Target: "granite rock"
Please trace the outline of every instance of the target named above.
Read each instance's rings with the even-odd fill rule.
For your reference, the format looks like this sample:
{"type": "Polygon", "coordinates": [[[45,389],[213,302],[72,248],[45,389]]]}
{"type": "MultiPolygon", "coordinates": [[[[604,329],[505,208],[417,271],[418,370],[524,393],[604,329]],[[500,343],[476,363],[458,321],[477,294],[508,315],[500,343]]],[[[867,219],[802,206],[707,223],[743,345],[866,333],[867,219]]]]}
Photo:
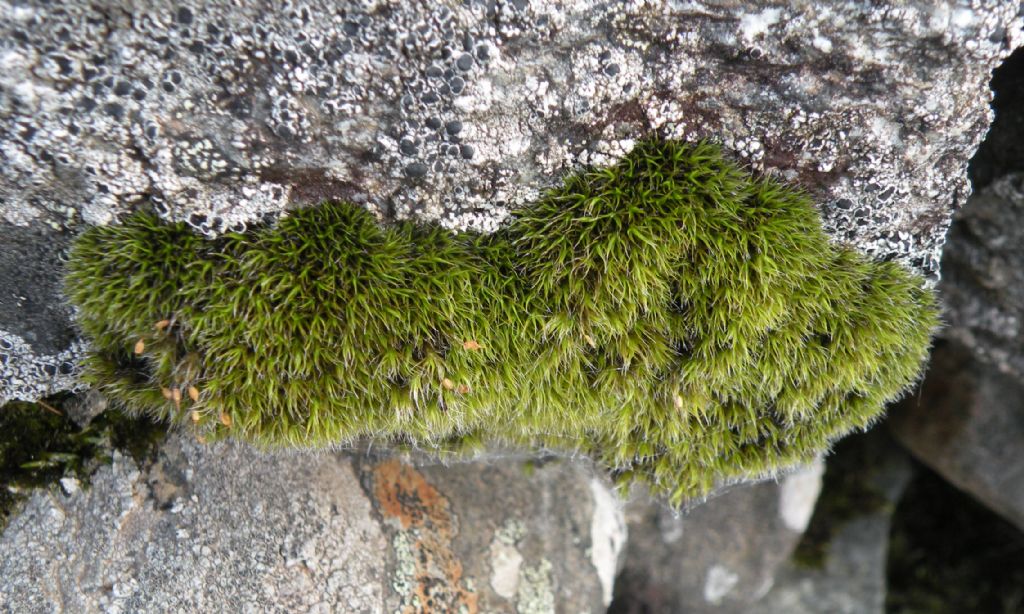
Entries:
{"type": "Polygon", "coordinates": [[[753,614],[881,614],[885,612],[887,583],[886,567],[893,514],[913,474],[911,462],[906,452],[893,442],[882,428],[864,435],[854,436],[842,442],[834,455],[828,458],[824,486],[807,533],[792,557],[779,567],[770,590],[759,601],[743,612],[753,614]]]}
{"type": "MultiPolygon", "coordinates": [[[[898,259],[933,276],[950,215],[970,194],[964,168],[990,122],[988,76],[995,64],[1023,41],[1018,2],[982,0],[956,5],[922,0],[896,4],[735,2],[475,0],[455,5],[387,0],[203,3],[161,0],[51,4],[41,1],[0,3],[0,221],[23,242],[44,231],[65,235],[86,225],[110,223],[143,206],[211,235],[277,216],[294,207],[336,197],[362,203],[384,219],[418,218],[456,229],[494,230],[509,213],[576,168],[613,163],[644,135],[715,140],[753,169],[795,181],[816,198],[831,235],[878,257],[898,259]]],[[[51,369],[74,363],[84,348],[66,337],[67,322],[40,324],[28,301],[0,309],[0,333],[6,358],[0,369],[0,399],[31,399],[73,385],[73,377],[51,369]]],[[[49,296],[60,268],[39,262],[40,296],[49,296]]],[[[23,265],[17,252],[0,259],[1,279],[17,277],[23,265]]]]}

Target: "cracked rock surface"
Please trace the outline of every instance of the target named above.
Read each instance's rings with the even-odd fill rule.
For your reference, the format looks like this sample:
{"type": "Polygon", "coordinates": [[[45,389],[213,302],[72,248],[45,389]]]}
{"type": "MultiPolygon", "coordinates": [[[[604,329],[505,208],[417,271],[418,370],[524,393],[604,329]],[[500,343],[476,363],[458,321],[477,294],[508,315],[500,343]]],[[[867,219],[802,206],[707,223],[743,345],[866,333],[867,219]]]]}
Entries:
{"type": "MultiPolygon", "coordinates": [[[[57,257],[69,236],[88,224],[109,224],[143,205],[210,236],[280,215],[290,208],[333,198],[362,203],[384,219],[431,219],[453,229],[494,230],[508,214],[576,168],[613,163],[647,133],[682,139],[712,138],[757,172],[776,174],[803,186],[819,203],[830,234],[880,258],[896,258],[933,277],[950,215],[968,196],[965,166],[990,122],[988,79],[992,67],[1023,40],[1017,2],[976,0],[955,5],[922,1],[899,4],[733,2],[476,0],[455,4],[377,0],[271,3],[107,2],[88,3],[0,2],[0,234],[11,238],[0,250],[0,279],[17,278],[26,258],[8,246],[31,239],[57,257]]],[[[37,303],[61,310],[52,293],[60,266],[43,259],[34,265],[30,295],[4,284],[0,292],[0,398],[34,398],[74,386],[73,367],[84,347],[69,337],[66,317],[35,318],[37,303]]]]}

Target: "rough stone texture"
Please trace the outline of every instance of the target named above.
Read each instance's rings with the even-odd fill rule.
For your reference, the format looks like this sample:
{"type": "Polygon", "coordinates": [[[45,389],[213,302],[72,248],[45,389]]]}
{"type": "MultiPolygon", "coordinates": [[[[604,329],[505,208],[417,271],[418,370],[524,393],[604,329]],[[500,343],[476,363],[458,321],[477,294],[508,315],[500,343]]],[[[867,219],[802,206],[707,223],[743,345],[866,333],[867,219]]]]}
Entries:
{"type": "MultiPolygon", "coordinates": [[[[1024,380],[1024,173],[1013,173],[1000,178],[974,196],[960,212],[950,231],[942,265],[943,279],[940,289],[944,302],[948,327],[944,334],[967,347],[979,359],[1020,380],[1024,380]]],[[[1021,407],[1019,399],[1007,399],[1011,406],[1021,407]]]]}
{"type": "Polygon", "coordinates": [[[856,440],[829,459],[828,471],[840,470],[839,480],[828,480],[811,523],[828,523],[830,540],[826,543],[823,563],[819,569],[789,560],[780,567],[771,590],[758,602],[744,612],[752,614],[879,614],[885,613],[886,569],[892,515],[912,475],[912,466],[906,453],[900,449],[879,429],[865,436],[856,436],[856,440]],[[850,493],[870,493],[873,505],[862,496],[850,497],[850,493]],[[841,498],[837,505],[829,505],[831,497],[841,498]],[[839,485],[838,489],[829,488],[833,484],[839,485]]]}
{"type": "Polygon", "coordinates": [[[350,605],[353,611],[378,612],[384,593],[384,535],[351,467],[333,456],[292,458],[290,471],[281,471],[281,459],[254,454],[242,445],[207,448],[177,440],[164,448],[158,465],[143,473],[129,458],[116,456],[113,465],[97,472],[88,490],[76,488],[69,494],[36,494],[0,538],[0,603],[13,604],[21,612],[74,611],[226,611],[289,611],[350,605]]]}
{"type": "Polygon", "coordinates": [[[142,469],[122,455],[95,474],[88,489],[71,480],[62,481],[63,492],[36,492],[0,537],[0,611],[133,612],[137,611],[346,612],[603,612],[624,534],[623,518],[609,491],[584,468],[566,462],[540,466],[530,478],[517,466],[462,465],[447,469],[417,468],[402,461],[340,455],[261,454],[242,444],[200,445],[175,436],[161,448],[157,462],[142,469]]]}
{"type": "Polygon", "coordinates": [[[619,502],[603,483],[566,460],[537,465],[514,461],[412,467],[393,458],[361,465],[364,483],[392,546],[388,561],[388,575],[393,590],[385,597],[385,612],[604,612],[610,600],[619,556],[626,539],[626,529],[619,502]]]}
{"type": "Polygon", "coordinates": [[[616,584],[616,599],[611,610],[615,614],[637,614],[649,612],[685,612],[694,614],[720,612],[746,612],[771,588],[778,569],[786,560],[808,523],[820,490],[823,464],[819,463],[782,477],[779,481],[735,486],[706,502],[697,505],[678,516],[656,503],[636,500],[626,511],[630,535],[623,570],[616,584]]]}
{"type": "Polygon", "coordinates": [[[972,495],[1024,530],[1024,434],[1024,382],[1017,378],[997,371],[978,359],[970,350],[955,341],[939,344],[933,353],[932,365],[919,397],[910,398],[893,411],[891,421],[896,436],[916,456],[956,486],[972,495]]]}
{"type": "MultiPolygon", "coordinates": [[[[673,138],[712,137],[759,172],[777,173],[804,186],[820,204],[831,234],[879,257],[896,258],[933,275],[949,217],[968,195],[965,165],[988,125],[988,71],[1023,39],[1018,2],[974,0],[958,5],[925,0],[892,6],[857,2],[819,3],[630,1],[553,3],[536,0],[455,3],[380,1],[203,4],[152,0],[134,3],[0,3],[0,219],[29,233],[107,223],[144,204],[211,234],[275,216],[288,207],[336,197],[361,202],[385,218],[436,219],[450,228],[492,230],[514,209],[580,165],[611,163],[651,130],[673,138]]],[[[0,398],[33,398],[70,384],[42,369],[79,353],[57,355],[31,338],[53,336],[14,314],[0,321],[8,358],[0,372],[0,398]]],[[[9,278],[20,270],[10,255],[0,262],[9,278]]]]}

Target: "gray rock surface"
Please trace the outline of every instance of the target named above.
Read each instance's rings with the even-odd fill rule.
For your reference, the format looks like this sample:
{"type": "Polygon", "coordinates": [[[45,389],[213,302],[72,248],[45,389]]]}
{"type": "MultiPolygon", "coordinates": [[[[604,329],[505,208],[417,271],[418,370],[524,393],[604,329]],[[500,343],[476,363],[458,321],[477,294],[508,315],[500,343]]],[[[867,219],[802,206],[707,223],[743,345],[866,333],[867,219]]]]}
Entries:
{"type": "Polygon", "coordinates": [[[1013,376],[1001,373],[976,358],[970,350],[956,341],[938,345],[933,353],[932,365],[919,397],[906,400],[892,413],[891,424],[898,439],[917,457],[959,488],[970,494],[1024,530],[1024,422],[1024,382],[1013,376]]]}
{"type": "MultiPolygon", "coordinates": [[[[1023,40],[1018,2],[981,0],[954,6],[925,0],[897,4],[734,2],[475,1],[452,5],[387,1],[258,3],[106,2],[53,4],[41,2],[0,3],[0,220],[24,242],[41,233],[74,231],[85,224],[104,224],[143,204],[210,235],[277,215],[288,208],[336,197],[363,203],[386,219],[412,217],[439,221],[450,228],[492,230],[514,209],[579,166],[610,164],[650,131],[674,138],[713,138],[756,170],[780,175],[805,187],[819,203],[831,234],[879,257],[897,258],[933,275],[950,215],[969,195],[964,168],[990,121],[988,77],[995,64],[1023,40]]],[[[73,378],[46,370],[74,359],[83,348],[64,344],[66,323],[38,324],[31,302],[7,297],[0,305],[0,333],[6,358],[0,370],[0,399],[33,398],[71,385],[73,378]]],[[[17,251],[0,259],[1,279],[16,278],[22,266],[17,251]]],[[[46,297],[59,271],[40,262],[40,275],[51,280],[32,292],[46,297]]]]}
{"type": "Polygon", "coordinates": [[[956,222],[951,228],[942,266],[943,280],[940,289],[945,307],[948,327],[943,334],[965,346],[979,359],[1024,382],[1024,172],[1003,176],[974,196],[958,214],[956,222]]]}
{"type": "Polygon", "coordinates": [[[59,491],[35,493],[0,537],[0,611],[39,612],[237,611],[242,612],[602,612],[609,597],[625,528],[612,494],[584,468],[566,462],[541,465],[528,477],[518,464],[418,468],[399,459],[333,454],[263,454],[241,444],[199,445],[176,435],[163,446],[154,465],[139,468],[129,457],[119,456],[93,476],[89,488],[65,479],[59,491]]]}
{"type": "Polygon", "coordinates": [[[812,564],[799,556],[807,545],[802,543],[797,552],[798,556],[782,565],[774,578],[774,585],[763,598],[744,612],[757,614],[884,614],[886,598],[886,565],[893,512],[912,476],[912,467],[907,454],[892,442],[881,429],[864,436],[855,436],[856,441],[843,441],[843,448],[829,459],[827,480],[807,538],[821,538],[817,526],[825,525],[827,542],[809,545],[822,550],[823,559],[812,564]]]}
{"type": "Polygon", "coordinates": [[[944,300],[947,342],[936,347],[921,394],[902,403],[894,413],[893,428],[898,437],[914,454],[948,480],[1024,529],[1024,390],[1024,173],[1017,172],[1000,177],[976,194],[958,214],[944,252],[940,290],[944,300]]]}
{"type": "Polygon", "coordinates": [[[644,500],[634,501],[627,509],[629,536],[623,568],[616,587],[616,600],[611,611],[615,614],[637,614],[649,612],[683,612],[695,614],[721,612],[746,612],[772,588],[776,575],[799,540],[811,517],[821,486],[822,462],[781,477],[778,482],[737,485],[677,516],[657,503],[644,500]]]}
{"type": "Polygon", "coordinates": [[[882,428],[844,440],[825,461],[771,482],[738,486],[676,517],[659,507],[637,501],[627,508],[629,539],[611,614],[687,613],[696,614],[883,614],[885,599],[885,569],[892,512],[912,474],[908,454],[895,444],[882,428]]]}

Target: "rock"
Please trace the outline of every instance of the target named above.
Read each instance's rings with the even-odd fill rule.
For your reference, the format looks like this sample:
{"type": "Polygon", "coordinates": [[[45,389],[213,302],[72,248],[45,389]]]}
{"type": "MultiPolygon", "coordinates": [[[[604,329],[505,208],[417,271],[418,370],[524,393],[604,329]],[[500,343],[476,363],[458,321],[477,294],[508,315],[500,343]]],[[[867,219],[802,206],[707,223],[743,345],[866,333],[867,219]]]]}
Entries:
{"type": "Polygon", "coordinates": [[[1024,457],[1020,454],[1024,446],[1024,382],[1013,376],[999,372],[976,358],[971,350],[956,341],[948,341],[937,346],[933,352],[932,364],[920,394],[903,402],[892,413],[891,423],[896,436],[913,454],[959,488],[970,494],[1024,530],[1024,457]]]}
{"type": "MultiPolygon", "coordinates": [[[[1015,172],[995,179],[969,201],[957,215],[943,256],[941,294],[944,298],[947,342],[937,346],[920,395],[901,404],[894,414],[892,425],[897,436],[922,462],[1008,519],[1024,529],[1024,462],[1019,451],[1024,448],[1024,285],[1024,172],[1015,172]]],[[[1018,109],[1005,109],[1003,121],[1011,125],[1024,116],[1018,109]]],[[[996,160],[985,163],[1000,169],[996,160]]],[[[1008,157],[1007,164],[1017,163],[1008,157]]]]}
{"type": "Polygon", "coordinates": [[[779,481],[735,487],[676,518],[656,505],[634,503],[627,511],[630,535],[611,613],[685,612],[689,614],[801,614],[805,613],[882,614],[885,601],[885,565],[891,516],[912,472],[907,454],[894,444],[883,429],[845,439],[824,462],[788,475],[779,481]]]}
{"type": "Polygon", "coordinates": [[[537,465],[504,461],[414,467],[395,458],[359,463],[362,480],[391,548],[386,571],[393,591],[385,593],[385,612],[604,612],[611,600],[619,556],[628,535],[619,502],[603,482],[570,462],[556,461],[537,465]]]}
{"type": "Polygon", "coordinates": [[[286,611],[406,612],[423,611],[505,612],[604,611],[625,533],[621,515],[610,492],[585,469],[570,463],[545,463],[528,476],[515,464],[417,468],[398,459],[334,454],[265,454],[240,444],[199,445],[176,436],[163,446],[154,465],[141,468],[121,454],[92,477],[90,486],[35,493],[0,537],[0,603],[17,604],[19,612],[77,611],[286,611]]]}
{"type": "MultiPolygon", "coordinates": [[[[82,342],[77,341],[71,320],[71,309],[60,291],[61,259],[65,255],[69,242],[69,234],[40,224],[24,228],[0,222],[0,406],[13,398],[37,399],[56,391],[77,388],[74,377],[77,358],[83,350],[82,342]]],[[[5,206],[0,195],[0,210],[5,206]]]]}
{"type": "Polygon", "coordinates": [[[956,222],[951,229],[943,260],[943,280],[939,288],[944,301],[948,326],[944,335],[965,346],[982,361],[1020,380],[1024,380],[1024,172],[1010,174],[998,179],[974,197],[958,214],[956,222]]]}
{"type": "Polygon", "coordinates": [[[616,599],[610,611],[617,614],[649,612],[745,612],[771,588],[779,566],[785,562],[810,520],[820,488],[823,465],[819,463],[784,476],[777,482],[737,485],[677,516],[656,502],[636,501],[626,510],[630,536],[627,546],[623,570],[616,585],[616,599]]]}
{"type": "MultiPolygon", "coordinates": [[[[0,8],[0,144],[0,217],[20,239],[7,240],[4,276],[17,278],[19,252],[7,246],[53,227],[74,232],[85,224],[105,224],[142,205],[211,235],[273,218],[290,208],[331,198],[360,202],[386,219],[414,217],[458,229],[494,230],[509,213],[579,166],[610,164],[650,131],[672,138],[713,138],[756,170],[781,175],[805,187],[816,198],[831,234],[878,257],[898,259],[933,275],[950,215],[969,195],[964,167],[989,124],[987,77],[998,60],[1024,40],[1015,2],[986,1],[955,9],[929,2],[866,8],[859,2],[779,6],[766,0],[745,3],[601,2],[469,2],[452,6],[391,0],[344,3],[303,0],[278,8],[149,0],[126,9],[122,3],[20,4],[0,8]]],[[[47,376],[45,366],[70,362],[85,349],[60,334],[67,322],[41,324],[26,302],[0,319],[6,359],[0,371],[0,399],[33,398],[72,385],[72,379],[47,376]]],[[[58,272],[46,267],[43,296],[58,272]]]]}
{"type": "Polygon", "coordinates": [[[755,614],[884,614],[886,600],[886,565],[893,512],[912,475],[911,463],[906,453],[891,441],[883,429],[876,429],[866,435],[853,436],[839,444],[835,453],[828,458],[823,490],[807,533],[795,552],[795,556],[780,567],[770,591],[759,601],[744,612],[755,614]]]}
{"type": "Polygon", "coordinates": [[[957,488],[926,467],[916,464],[914,475],[894,513],[886,572],[887,577],[886,606],[888,612],[1020,612],[1024,606],[1024,532],[996,514],[968,494],[957,488]]]}

